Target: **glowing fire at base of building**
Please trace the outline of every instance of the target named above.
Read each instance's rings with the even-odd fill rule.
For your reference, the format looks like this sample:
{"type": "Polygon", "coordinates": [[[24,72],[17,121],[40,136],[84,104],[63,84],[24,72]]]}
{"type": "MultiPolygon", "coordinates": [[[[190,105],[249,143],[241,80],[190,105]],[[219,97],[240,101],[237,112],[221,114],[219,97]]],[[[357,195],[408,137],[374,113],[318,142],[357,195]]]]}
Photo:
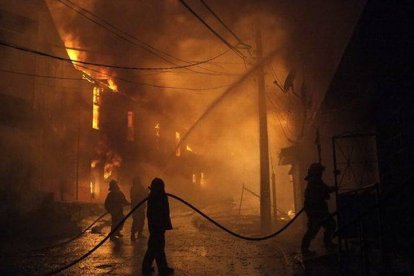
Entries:
{"type": "Polygon", "coordinates": [[[200,186],[203,187],[206,185],[205,174],[202,172],[201,171],[200,178],[200,186]]]}
{"type": "MultiPolygon", "coordinates": [[[[175,133],[176,145],[178,146],[180,142],[181,137],[179,132],[177,132],[175,133]]],[[[179,146],[176,151],[176,156],[179,157],[181,156],[181,151],[179,146]]]]}
{"type": "Polygon", "coordinates": [[[95,198],[95,183],[91,181],[90,180],[90,184],[89,187],[90,185],[90,190],[91,198],[95,198]]]}
{"type": "Polygon", "coordinates": [[[120,168],[122,160],[122,158],[118,154],[113,151],[109,151],[107,154],[107,159],[105,164],[104,165],[104,170],[103,174],[104,178],[105,181],[109,181],[110,179],[115,177],[115,173],[118,168],[120,168]]]}
{"type": "Polygon", "coordinates": [[[295,216],[296,212],[292,210],[289,210],[288,213],[287,213],[290,218],[293,218],[295,216]]]}

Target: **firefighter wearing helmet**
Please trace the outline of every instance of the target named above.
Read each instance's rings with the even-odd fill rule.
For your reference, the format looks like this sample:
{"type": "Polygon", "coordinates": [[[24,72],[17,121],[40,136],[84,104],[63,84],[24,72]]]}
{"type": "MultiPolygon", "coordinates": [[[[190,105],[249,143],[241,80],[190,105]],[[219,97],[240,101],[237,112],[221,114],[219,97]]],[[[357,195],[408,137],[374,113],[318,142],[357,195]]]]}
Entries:
{"type": "Polygon", "coordinates": [[[333,218],[329,213],[327,201],[330,197],[330,193],[335,192],[335,187],[330,187],[323,182],[322,177],[325,167],[320,163],[312,163],[308,169],[308,173],[305,179],[308,183],[305,192],[304,210],[308,218],[307,230],[302,240],[301,249],[303,255],[312,255],[316,253],[309,250],[310,244],[320,230],[320,226],[324,228],[324,245],[329,250],[336,248],[336,244],[332,243],[333,236],[336,226],[335,220],[333,218]]]}

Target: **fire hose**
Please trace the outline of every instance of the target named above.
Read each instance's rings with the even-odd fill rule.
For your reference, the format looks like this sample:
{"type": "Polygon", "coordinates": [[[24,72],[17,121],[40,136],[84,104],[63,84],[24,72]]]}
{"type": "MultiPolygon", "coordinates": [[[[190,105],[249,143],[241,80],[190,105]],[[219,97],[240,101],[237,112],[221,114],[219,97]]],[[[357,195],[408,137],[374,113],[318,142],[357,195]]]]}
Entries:
{"type": "MultiPolygon", "coordinates": [[[[211,218],[194,206],[188,202],[181,198],[175,195],[167,193],[167,197],[168,196],[177,200],[189,207],[216,226],[226,232],[236,237],[244,240],[255,241],[261,241],[269,239],[274,237],[280,234],[288,228],[303,212],[304,208],[300,209],[292,219],[280,229],[268,235],[260,237],[250,237],[239,234],[225,227],[211,218]]],[[[108,235],[104,237],[101,241],[85,254],[66,265],[48,273],[45,275],[52,275],[57,274],[71,267],[84,260],[106,242],[133,213],[144,203],[149,199],[147,197],[140,202],[132,209],[128,212],[126,216],[113,228],[108,235]]],[[[374,209],[378,208],[383,201],[387,200],[391,197],[388,196],[364,212],[359,215],[356,219],[360,219],[374,209]]],[[[346,224],[336,231],[336,235],[342,230],[355,222],[356,221],[351,221],[351,223],[346,224]]],[[[337,215],[339,213],[335,211],[322,220],[321,223],[325,220],[337,215]]]]}
{"type": "Polygon", "coordinates": [[[233,231],[225,227],[208,216],[201,211],[197,208],[188,202],[181,198],[172,194],[167,193],[168,196],[177,200],[181,202],[189,207],[216,226],[226,232],[236,237],[244,240],[255,241],[261,241],[269,239],[274,237],[278,235],[288,228],[300,215],[304,210],[303,208],[299,210],[299,212],[287,223],[281,228],[275,232],[272,233],[268,235],[260,237],[252,237],[244,236],[233,231]]]}
{"type": "MultiPolygon", "coordinates": [[[[303,212],[303,208],[286,224],[280,229],[273,233],[266,236],[260,237],[249,237],[238,234],[220,224],[205,214],[197,208],[188,202],[181,198],[172,194],[167,193],[168,196],[177,200],[181,202],[189,207],[206,219],[215,225],[219,228],[232,235],[238,238],[251,241],[261,241],[269,239],[274,237],[286,230],[303,212]]],[[[86,253],[80,257],[74,260],[66,265],[48,273],[45,275],[54,275],[59,273],[71,267],[84,260],[106,242],[119,228],[140,206],[148,200],[147,197],[140,202],[126,214],[124,218],[111,230],[103,239],[90,250],[86,253]]]]}

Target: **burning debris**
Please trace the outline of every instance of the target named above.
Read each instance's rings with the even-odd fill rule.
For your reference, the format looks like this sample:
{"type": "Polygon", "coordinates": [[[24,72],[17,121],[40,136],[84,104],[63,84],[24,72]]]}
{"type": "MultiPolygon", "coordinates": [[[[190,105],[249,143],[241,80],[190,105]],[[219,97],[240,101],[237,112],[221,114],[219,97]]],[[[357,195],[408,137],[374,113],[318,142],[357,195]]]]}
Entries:
{"type": "Polygon", "coordinates": [[[118,178],[117,174],[119,174],[117,172],[121,166],[122,159],[119,154],[112,150],[110,150],[106,153],[106,157],[104,162],[103,173],[104,180],[107,181],[111,179],[116,179],[118,178]]]}

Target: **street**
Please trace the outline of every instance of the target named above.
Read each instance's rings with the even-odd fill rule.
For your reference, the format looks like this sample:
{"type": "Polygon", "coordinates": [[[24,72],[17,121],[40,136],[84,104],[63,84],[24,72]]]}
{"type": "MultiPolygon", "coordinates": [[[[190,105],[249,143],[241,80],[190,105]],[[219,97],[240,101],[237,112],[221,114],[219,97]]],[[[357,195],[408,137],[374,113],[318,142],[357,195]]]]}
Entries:
{"type": "MultiPolygon", "coordinates": [[[[186,207],[176,202],[171,202],[172,210],[172,219],[174,230],[166,232],[166,251],[169,265],[175,269],[176,275],[291,275],[291,268],[288,264],[288,257],[285,250],[276,239],[260,242],[245,241],[233,237],[212,225],[186,207]]],[[[65,271],[63,275],[96,275],[100,274],[119,275],[141,275],[141,264],[146,248],[147,239],[140,239],[134,243],[130,242],[129,235],[131,220],[127,219],[123,231],[124,237],[116,242],[108,241],[90,256],[80,263],[65,271]]],[[[81,256],[89,250],[103,238],[104,234],[99,234],[88,232],[79,239],[65,246],[32,256],[20,257],[17,248],[25,248],[21,243],[14,244],[14,253],[8,252],[8,257],[2,256],[0,272],[5,273],[30,275],[39,274],[44,274],[60,267],[81,256]]],[[[248,235],[259,235],[251,221],[255,220],[249,215],[238,216],[234,203],[226,209],[225,210],[222,204],[202,209],[208,214],[233,230],[248,235]],[[249,223],[245,222],[249,216],[249,223]]],[[[102,233],[108,233],[110,228],[106,226],[102,228],[102,233]]],[[[85,226],[95,218],[91,218],[82,222],[85,226]]],[[[105,221],[100,223],[109,225],[105,221]]],[[[144,234],[148,236],[147,229],[144,234]]]]}

